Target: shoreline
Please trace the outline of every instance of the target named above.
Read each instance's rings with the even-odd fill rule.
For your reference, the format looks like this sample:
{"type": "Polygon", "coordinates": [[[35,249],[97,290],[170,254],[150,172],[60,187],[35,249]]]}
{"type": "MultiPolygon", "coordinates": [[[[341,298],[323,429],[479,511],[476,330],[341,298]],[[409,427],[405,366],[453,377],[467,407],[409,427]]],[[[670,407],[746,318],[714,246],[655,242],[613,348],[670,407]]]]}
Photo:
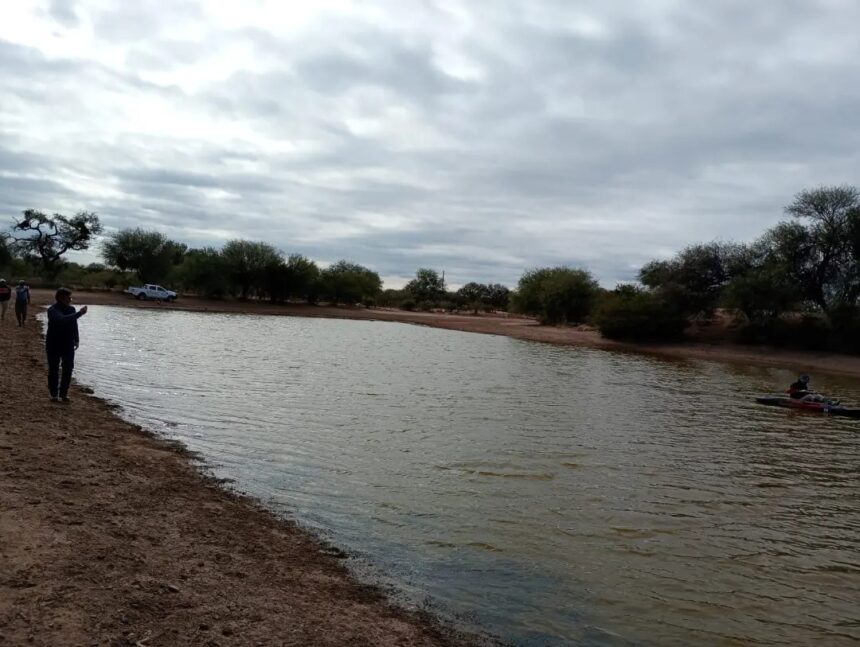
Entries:
{"type": "MultiPolygon", "coordinates": [[[[577,346],[679,359],[711,361],[756,366],[787,368],[800,372],[817,372],[860,377],[860,356],[723,343],[705,343],[692,341],[684,343],[654,344],[623,342],[605,339],[594,329],[583,327],[540,326],[534,319],[519,316],[479,315],[413,312],[392,309],[298,304],[277,304],[255,301],[246,302],[213,300],[194,297],[182,297],[175,303],[139,302],[124,294],[115,292],[82,292],[76,292],[76,300],[83,304],[217,313],[315,317],[398,322],[468,332],[505,336],[525,341],[577,346]]],[[[53,301],[52,291],[33,290],[34,304],[47,305],[53,301]]]]}
{"type": "MultiPolygon", "coordinates": [[[[380,645],[439,646],[480,644],[492,638],[461,634],[427,611],[398,607],[380,587],[360,583],[343,563],[343,553],[292,521],[281,518],[250,497],[228,490],[194,466],[193,455],[181,444],[157,436],[119,417],[112,406],[75,382],[71,404],[50,403],[44,382],[46,371],[40,324],[32,319],[20,330],[8,315],[0,325],[0,341],[5,351],[0,387],[5,403],[0,439],[0,643],[42,645],[81,644],[155,647],[161,645],[380,645]]],[[[42,299],[35,293],[33,311],[42,299]]]]}

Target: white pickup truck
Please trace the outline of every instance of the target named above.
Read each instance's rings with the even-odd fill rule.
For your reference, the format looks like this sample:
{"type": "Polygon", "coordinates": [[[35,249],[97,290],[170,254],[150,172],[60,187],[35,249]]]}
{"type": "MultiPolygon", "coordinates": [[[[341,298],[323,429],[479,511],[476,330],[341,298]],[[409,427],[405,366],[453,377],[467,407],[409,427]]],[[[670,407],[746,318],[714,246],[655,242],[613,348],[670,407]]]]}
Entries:
{"type": "Polygon", "coordinates": [[[156,284],[147,284],[140,287],[130,287],[124,291],[139,300],[145,300],[149,299],[172,302],[177,298],[176,292],[168,290],[156,284]]]}

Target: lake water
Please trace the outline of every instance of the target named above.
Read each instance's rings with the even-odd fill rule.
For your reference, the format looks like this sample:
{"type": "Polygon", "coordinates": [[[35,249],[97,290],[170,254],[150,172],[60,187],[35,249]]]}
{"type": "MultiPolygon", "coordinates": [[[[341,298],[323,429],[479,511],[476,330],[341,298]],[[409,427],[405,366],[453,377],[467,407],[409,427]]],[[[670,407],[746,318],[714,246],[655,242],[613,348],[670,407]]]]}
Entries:
{"type": "MultiPolygon", "coordinates": [[[[860,638],[860,421],[827,418],[754,405],[752,396],[784,388],[795,376],[782,370],[675,361],[391,323],[192,313],[94,307],[83,322],[76,377],[122,407],[126,417],[181,441],[202,454],[217,476],[235,479],[236,485],[354,554],[355,568],[469,628],[482,628],[518,644],[846,644],[860,638]]],[[[814,375],[814,386],[860,404],[860,382],[814,375]]]]}

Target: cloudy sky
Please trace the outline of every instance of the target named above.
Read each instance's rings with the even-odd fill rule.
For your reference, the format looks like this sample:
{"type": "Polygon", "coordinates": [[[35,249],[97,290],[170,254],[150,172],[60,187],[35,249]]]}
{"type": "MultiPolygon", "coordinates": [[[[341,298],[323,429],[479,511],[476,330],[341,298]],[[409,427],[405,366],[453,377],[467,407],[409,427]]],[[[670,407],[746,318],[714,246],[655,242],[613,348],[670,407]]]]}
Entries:
{"type": "Polygon", "coordinates": [[[108,228],[151,227],[192,245],[217,245],[233,237],[260,239],[324,263],[346,258],[370,266],[396,287],[420,265],[444,270],[452,285],[474,280],[514,284],[525,268],[558,264],[590,267],[604,285],[632,278],[641,264],[695,241],[715,238],[749,240],[782,217],[782,208],[799,189],[821,184],[860,183],[860,3],[855,0],[422,0],[201,0],[4,2],[0,22],[0,214],[9,219],[27,207],[64,212],[95,210],[108,228]]]}

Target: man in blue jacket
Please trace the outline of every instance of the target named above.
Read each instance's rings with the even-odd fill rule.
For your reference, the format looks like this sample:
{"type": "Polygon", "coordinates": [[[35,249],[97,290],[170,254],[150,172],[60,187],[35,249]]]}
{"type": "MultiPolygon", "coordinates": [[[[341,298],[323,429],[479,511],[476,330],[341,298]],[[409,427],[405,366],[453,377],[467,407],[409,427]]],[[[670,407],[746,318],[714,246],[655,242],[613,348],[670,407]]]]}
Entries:
{"type": "Polygon", "coordinates": [[[20,280],[17,287],[15,289],[16,296],[15,305],[15,312],[17,321],[19,327],[24,327],[26,320],[28,307],[31,302],[30,291],[24,280],[20,280]]]}
{"type": "Polygon", "coordinates": [[[65,288],[59,288],[55,295],[56,303],[47,310],[48,324],[46,338],[46,348],[48,364],[48,386],[52,402],[61,400],[66,403],[70,401],[68,395],[74,364],[75,352],[79,345],[79,337],[77,320],[87,312],[87,306],[83,306],[78,312],[71,304],[71,291],[65,288]],[[59,374],[62,363],[62,379],[59,374]]]}

